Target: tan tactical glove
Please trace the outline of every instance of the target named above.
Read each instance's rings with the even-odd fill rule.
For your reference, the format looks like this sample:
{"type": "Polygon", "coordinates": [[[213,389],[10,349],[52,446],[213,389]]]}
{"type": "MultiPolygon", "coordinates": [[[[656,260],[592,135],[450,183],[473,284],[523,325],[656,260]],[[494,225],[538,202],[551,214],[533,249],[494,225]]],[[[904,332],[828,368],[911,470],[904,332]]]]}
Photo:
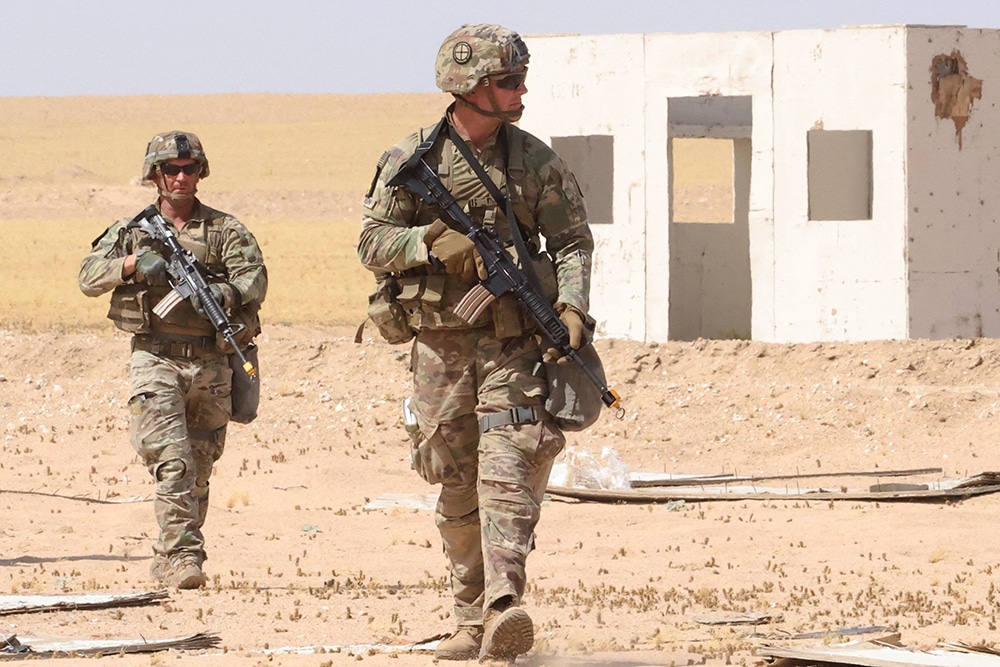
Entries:
{"type": "Polygon", "coordinates": [[[476,271],[476,252],[474,243],[466,236],[448,227],[441,219],[434,221],[428,228],[425,234],[424,240],[431,253],[444,265],[447,274],[460,275],[466,280],[471,280],[476,271]]]}
{"type": "MultiPolygon", "coordinates": [[[[568,329],[570,346],[575,350],[579,349],[585,341],[585,317],[579,310],[567,304],[557,303],[555,307],[560,314],[560,318],[568,329]]],[[[556,347],[551,347],[543,352],[542,360],[546,363],[552,363],[565,364],[570,362],[569,358],[562,355],[556,347]]]]}

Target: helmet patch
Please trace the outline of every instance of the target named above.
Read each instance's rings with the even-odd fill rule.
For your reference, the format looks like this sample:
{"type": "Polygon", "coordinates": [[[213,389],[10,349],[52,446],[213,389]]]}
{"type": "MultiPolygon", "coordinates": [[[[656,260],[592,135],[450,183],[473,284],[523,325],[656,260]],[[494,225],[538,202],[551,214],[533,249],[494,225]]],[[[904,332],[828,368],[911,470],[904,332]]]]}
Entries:
{"type": "Polygon", "coordinates": [[[461,64],[466,64],[471,60],[472,54],[472,46],[466,41],[462,41],[454,46],[452,54],[456,63],[461,64]]]}

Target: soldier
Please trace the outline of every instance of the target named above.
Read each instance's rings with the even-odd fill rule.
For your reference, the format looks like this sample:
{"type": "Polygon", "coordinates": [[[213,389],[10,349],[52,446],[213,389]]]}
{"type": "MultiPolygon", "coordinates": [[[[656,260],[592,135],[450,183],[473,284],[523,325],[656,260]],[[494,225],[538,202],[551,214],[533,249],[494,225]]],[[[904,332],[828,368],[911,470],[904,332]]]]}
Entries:
{"type": "Polygon", "coordinates": [[[478,282],[477,253],[471,240],[442,221],[440,211],[421,202],[407,191],[386,185],[423,142],[432,144],[423,158],[474,220],[494,230],[509,245],[513,237],[506,211],[476,172],[473,160],[502,191],[501,201],[509,198],[534,269],[570,334],[572,348],[580,347],[588,305],[593,242],[579,185],[565,163],[544,142],[512,125],[522,116],[529,52],[519,35],[499,25],[465,25],[447,37],[440,48],[436,65],[436,85],[454,97],[441,122],[411,135],[384,154],[368,197],[358,249],[360,260],[382,284],[393,280],[405,321],[399,327],[415,334],[412,351],[413,395],[406,408],[413,467],[428,483],[442,484],[435,516],[449,563],[457,629],[437,646],[435,657],[448,660],[489,659],[512,660],[533,646],[533,623],[522,604],[526,582],[525,561],[532,550],[543,494],[554,459],[566,440],[544,408],[548,385],[542,360],[550,361],[556,350],[541,350],[530,315],[509,295],[500,298],[475,322],[466,322],[453,313],[454,305],[478,282]]]}
{"type": "MultiPolygon", "coordinates": [[[[150,573],[153,578],[178,589],[200,588],[207,582],[202,567],[206,554],[202,529],[209,503],[209,482],[213,465],[223,452],[228,421],[232,418],[232,377],[229,348],[221,341],[196,295],[181,302],[161,319],[150,311],[169,291],[166,250],[125,218],[111,225],[93,244],[79,271],[79,288],[89,297],[112,291],[110,317],[118,327],[132,334],[130,366],[131,394],[129,401],[131,443],[155,481],[154,513],[160,529],[150,573]]],[[[143,165],[143,183],[155,183],[159,193],[155,205],[182,245],[210,270],[210,290],[232,322],[246,325],[236,342],[245,347],[261,329],[257,313],[267,291],[267,274],[258,244],[251,232],[233,216],[207,207],[196,196],[198,182],[209,175],[209,164],[200,140],[190,132],[172,131],[156,135],[149,143],[143,165]]]]}

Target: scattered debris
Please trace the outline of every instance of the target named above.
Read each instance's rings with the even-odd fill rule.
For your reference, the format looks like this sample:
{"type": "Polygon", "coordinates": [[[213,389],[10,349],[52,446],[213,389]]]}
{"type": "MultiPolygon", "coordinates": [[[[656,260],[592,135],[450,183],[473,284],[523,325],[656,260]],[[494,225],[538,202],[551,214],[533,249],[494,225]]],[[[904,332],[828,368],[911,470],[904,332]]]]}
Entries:
{"type": "Polygon", "coordinates": [[[754,475],[716,474],[710,475],[634,472],[630,474],[632,488],[666,486],[681,486],[723,484],[741,481],[741,482],[754,483],[765,480],[797,480],[815,478],[870,477],[881,478],[939,474],[944,471],[940,468],[921,468],[919,469],[863,471],[773,475],[754,475]]]}
{"type": "Polygon", "coordinates": [[[721,616],[712,617],[702,616],[696,616],[693,620],[698,623],[706,625],[756,625],[764,623],[780,622],[783,618],[781,615],[774,615],[766,613],[752,612],[745,612],[721,616]]]}
{"type": "Polygon", "coordinates": [[[26,638],[19,638],[13,635],[3,638],[0,644],[0,661],[47,658],[86,656],[98,656],[137,653],[149,653],[167,650],[203,650],[217,647],[222,642],[218,635],[208,632],[202,632],[188,637],[157,640],[126,638],[114,638],[95,640],[86,640],[26,638]]]}
{"type": "Polygon", "coordinates": [[[794,634],[789,639],[814,639],[821,638],[828,639],[832,637],[843,636],[851,636],[865,634],[884,633],[895,634],[897,629],[884,626],[857,626],[855,627],[844,627],[827,630],[814,631],[794,634]]]}
{"type": "Polygon", "coordinates": [[[609,446],[603,447],[599,456],[592,453],[587,450],[569,446],[559,461],[553,465],[549,478],[549,485],[564,487],[615,490],[627,490],[631,488],[631,477],[628,465],[620,457],[616,450],[609,446]]]}
{"type": "Polygon", "coordinates": [[[417,494],[409,493],[384,493],[367,503],[363,508],[366,511],[393,508],[397,507],[402,508],[424,510],[434,510],[436,506],[438,498],[438,493],[417,494]]]}
{"type": "Polygon", "coordinates": [[[25,490],[0,489],[0,494],[6,493],[24,495],[35,495],[100,504],[122,504],[146,502],[152,502],[152,496],[136,496],[124,498],[113,496],[107,496],[102,499],[99,494],[97,498],[79,495],[72,496],[55,493],[25,490]]]}
{"type": "Polygon", "coordinates": [[[0,615],[19,614],[48,611],[110,608],[128,606],[139,606],[157,603],[168,598],[168,591],[162,591],[125,594],[50,595],[26,595],[0,596],[0,615]]]}
{"type": "MultiPolygon", "coordinates": [[[[914,483],[887,483],[877,482],[862,489],[852,489],[840,484],[803,488],[797,481],[816,475],[782,476],[778,478],[796,482],[790,487],[766,487],[757,485],[755,481],[774,478],[765,476],[752,478],[728,476],[688,477],[683,483],[661,490],[635,489],[624,491],[562,487],[550,485],[546,490],[550,495],[594,502],[623,503],[663,503],[680,500],[691,502],[718,500],[778,499],[783,500],[918,501],[942,501],[968,498],[1000,491],[1000,472],[984,472],[972,477],[961,479],[937,479],[914,483]]],[[[882,472],[822,474],[820,477],[855,476],[891,476],[882,472]]],[[[917,473],[924,474],[927,469],[920,469],[917,473]]]]}
{"type": "Polygon", "coordinates": [[[755,650],[756,655],[764,657],[766,663],[778,667],[802,667],[816,665],[845,665],[863,667],[902,667],[916,666],[939,667],[1000,667],[1000,657],[994,649],[957,643],[941,644],[931,650],[905,646],[899,642],[899,635],[891,635],[884,638],[858,642],[800,648],[790,647],[764,646],[755,650]]]}
{"type": "Polygon", "coordinates": [[[288,646],[260,651],[265,654],[286,654],[303,655],[325,653],[340,653],[363,656],[375,653],[393,654],[408,653],[420,653],[431,652],[435,650],[440,640],[450,636],[447,634],[439,634],[414,643],[401,645],[393,644],[358,644],[296,647],[288,646]]]}

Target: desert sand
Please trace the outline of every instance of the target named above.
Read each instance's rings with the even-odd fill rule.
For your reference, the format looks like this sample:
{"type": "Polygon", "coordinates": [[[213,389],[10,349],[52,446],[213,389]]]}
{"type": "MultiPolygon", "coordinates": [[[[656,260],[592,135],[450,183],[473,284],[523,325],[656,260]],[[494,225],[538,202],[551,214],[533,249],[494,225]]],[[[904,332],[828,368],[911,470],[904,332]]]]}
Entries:
{"type": "MultiPolygon", "coordinates": [[[[264,304],[261,346],[262,406],[254,424],[230,426],[226,452],[216,468],[206,529],[210,586],[200,591],[170,591],[168,600],[148,606],[1,615],[0,637],[82,639],[187,637],[204,631],[218,636],[217,648],[100,658],[99,665],[428,665],[432,655],[404,649],[452,629],[446,563],[427,503],[434,491],[412,471],[399,407],[409,391],[407,346],[390,346],[366,332],[360,344],[353,342],[359,309],[319,317],[275,299],[264,304]]],[[[993,522],[1000,507],[998,494],[946,500],[785,499],[777,492],[739,500],[718,499],[629,504],[579,501],[553,494],[544,504],[525,602],[535,622],[536,645],[517,665],[756,665],[762,645],[811,646],[840,641],[855,628],[876,626],[862,638],[897,633],[906,645],[929,647],[940,641],[995,644],[997,620],[993,572],[1000,564],[993,522]],[[764,620],[748,626],[708,623],[737,614],[755,614],[764,620]]],[[[114,130],[138,125],[108,100],[73,100],[3,100],[11,124],[0,132],[0,145],[30,145],[52,165],[0,165],[0,226],[17,223],[20,250],[5,249],[6,285],[15,259],[28,252],[61,253],[50,295],[0,312],[0,595],[73,595],[159,591],[148,575],[155,525],[149,500],[153,484],[128,444],[127,339],[102,318],[107,302],[74,293],[77,264],[103,225],[143,205],[150,192],[128,181],[141,146],[92,171],[84,157],[57,159],[43,140],[68,124],[114,130]],[[49,239],[50,222],[77,210],[76,248],[49,239]],[[80,309],[68,325],[51,304],[80,309]]],[[[610,384],[623,395],[624,418],[607,412],[592,430],[568,436],[568,452],[599,458],[607,450],[631,472],[785,477],[753,485],[799,491],[817,487],[834,494],[893,480],[892,470],[932,469],[905,481],[931,484],[1000,469],[996,447],[1000,376],[1000,341],[990,339],[789,344],[720,340],[655,344],[598,338],[610,384]]],[[[318,179],[296,190],[294,180],[255,189],[255,180],[224,177],[225,159],[202,189],[203,200],[269,230],[262,244],[268,262],[307,269],[330,249],[307,246],[296,256],[269,217],[313,222],[316,208],[349,230],[375,155],[365,155],[360,184],[318,179]],[[272,200],[283,209],[273,215],[263,204],[272,200]]],[[[274,131],[304,137],[319,112],[306,110],[274,131]]],[[[223,143],[238,130],[215,117],[203,133],[223,143]]],[[[275,100],[262,96],[219,106],[265,108],[275,100]]],[[[374,146],[392,142],[395,125],[368,141],[374,146]]],[[[260,118],[243,132],[254,134],[276,119],[260,118]]],[[[95,664],[92,658],[62,658],[58,664],[95,664]]],[[[309,105],[305,97],[282,102],[293,109],[309,105]]],[[[19,271],[22,286],[44,279],[19,271]]],[[[355,240],[347,233],[335,242],[350,248],[355,240]]]]}

